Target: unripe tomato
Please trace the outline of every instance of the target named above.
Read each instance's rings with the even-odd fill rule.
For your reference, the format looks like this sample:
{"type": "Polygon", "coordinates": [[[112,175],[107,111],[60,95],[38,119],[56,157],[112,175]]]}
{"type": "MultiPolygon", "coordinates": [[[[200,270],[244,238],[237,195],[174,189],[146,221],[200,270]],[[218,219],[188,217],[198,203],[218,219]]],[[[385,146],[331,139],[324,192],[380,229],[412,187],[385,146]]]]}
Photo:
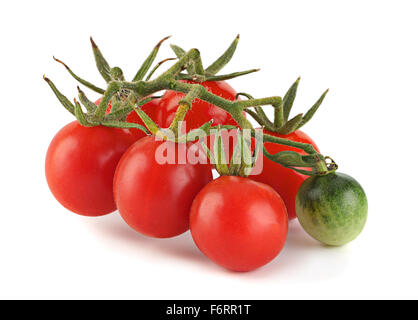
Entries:
{"type": "Polygon", "coordinates": [[[128,225],[138,232],[148,236],[160,238],[174,237],[188,230],[190,209],[193,200],[197,193],[208,183],[212,180],[211,167],[198,161],[207,162],[206,157],[201,153],[197,155],[196,163],[190,163],[189,155],[198,151],[197,146],[190,143],[180,145],[176,143],[156,140],[154,136],[148,136],[136,142],[124,155],[117,168],[114,181],[114,194],[117,207],[122,217],[128,225]],[[169,153],[174,152],[173,163],[162,163],[162,158],[165,153],[164,149],[169,153]],[[183,163],[179,163],[180,159],[186,159],[183,163]]]}
{"type": "Polygon", "coordinates": [[[85,127],[81,125],[76,120],[63,127],[55,136],[48,149],[45,164],[45,171],[48,185],[55,198],[66,208],[78,214],[88,216],[98,216],[107,214],[117,210],[113,197],[112,183],[116,167],[123,153],[138,139],[130,130],[99,126],[95,127],[85,127]]]}
{"type": "Polygon", "coordinates": [[[350,176],[345,174],[336,172],[337,173],[330,173],[324,176],[313,176],[304,181],[299,190],[296,200],[296,208],[298,219],[305,230],[308,233],[315,239],[327,245],[334,246],[341,246],[353,240],[360,234],[364,227],[367,219],[368,204],[365,192],[359,183],[350,176]]]}
{"type": "Polygon", "coordinates": [[[284,246],[288,230],[288,220],[286,208],[280,196],[269,186],[246,178],[231,176],[222,176],[210,183],[200,191],[193,202],[190,217],[190,229],[194,240],[199,249],[209,258],[217,264],[234,271],[249,271],[265,265],[277,256],[284,246]]]}

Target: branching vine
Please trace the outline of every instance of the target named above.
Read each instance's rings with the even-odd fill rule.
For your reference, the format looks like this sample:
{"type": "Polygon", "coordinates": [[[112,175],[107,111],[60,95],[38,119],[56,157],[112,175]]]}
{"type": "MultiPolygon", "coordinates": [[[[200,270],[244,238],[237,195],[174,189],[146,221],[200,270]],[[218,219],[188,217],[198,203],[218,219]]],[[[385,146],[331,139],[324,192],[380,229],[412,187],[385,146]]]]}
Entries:
{"type": "MultiPolygon", "coordinates": [[[[192,108],[192,104],[195,99],[201,99],[224,110],[230,114],[241,129],[249,129],[255,136],[255,130],[248,119],[243,114],[244,110],[267,130],[285,134],[299,128],[309,120],[318,108],[327,93],[327,90],[304,116],[300,114],[288,121],[290,109],[294,100],[299,80],[295,82],[283,98],[276,96],[255,99],[249,94],[239,93],[248,99],[230,101],[211,93],[198,82],[224,80],[258,71],[254,69],[222,75],[216,75],[230,60],[236,48],[239,35],[226,50],[214,63],[204,70],[199,50],[193,49],[186,51],[179,47],[172,44],[172,48],[178,59],[170,68],[150,81],[151,76],[161,64],[172,59],[164,60],[151,69],[153,63],[161,45],[168,37],[161,40],[152,50],[131,81],[126,81],[122,70],[118,67],[110,67],[95,42],[91,39],[92,48],[98,70],[107,84],[106,89],[102,89],[85,80],[74,73],[65,63],[58,59],[53,58],[65,67],[72,77],[88,88],[102,95],[102,99],[97,106],[78,88],[80,104],[76,99],[72,102],[61,93],[50,79],[44,78],[63,106],[84,126],[101,126],[124,128],[134,128],[165,139],[171,139],[168,130],[174,132],[175,142],[185,142],[196,138],[196,131],[200,130],[207,135],[213,122],[205,123],[201,128],[182,135],[178,130],[178,123],[184,119],[188,111],[192,108]],[[181,99],[174,119],[169,128],[159,128],[140,107],[152,99],[152,95],[163,90],[171,90],[184,93],[185,97],[181,99]],[[134,110],[136,111],[147,127],[138,124],[126,122],[126,116],[134,110]],[[269,121],[262,108],[269,105],[274,108],[274,122],[269,121]],[[111,112],[107,113],[108,103],[112,104],[111,112]],[[193,84],[181,80],[194,80],[193,84]],[[82,105],[87,110],[86,114],[82,109],[82,105]]],[[[299,143],[264,133],[263,141],[294,147],[303,150],[306,155],[291,151],[282,152],[272,155],[263,147],[263,154],[269,159],[289,168],[307,175],[324,174],[328,173],[329,166],[326,162],[326,157],[320,154],[309,144],[299,143]]]]}

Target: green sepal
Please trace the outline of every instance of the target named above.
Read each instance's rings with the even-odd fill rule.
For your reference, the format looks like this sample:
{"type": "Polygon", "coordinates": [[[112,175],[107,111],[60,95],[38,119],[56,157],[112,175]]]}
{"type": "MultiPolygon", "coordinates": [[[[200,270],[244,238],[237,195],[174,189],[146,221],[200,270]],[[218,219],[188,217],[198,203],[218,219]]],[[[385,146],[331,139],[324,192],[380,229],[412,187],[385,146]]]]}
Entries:
{"type": "Polygon", "coordinates": [[[108,120],[110,121],[104,121],[100,124],[107,127],[117,128],[134,129],[138,129],[149,135],[149,131],[143,126],[136,123],[132,123],[128,122],[113,120],[114,121],[108,120]]]}
{"type": "Polygon", "coordinates": [[[43,78],[48,84],[60,102],[71,114],[75,115],[75,108],[73,104],[59,91],[51,80],[44,75],[43,78]]]}
{"type": "MultiPolygon", "coordinates": [[[[172,44],[170,46],[173,51],[176,55],[178,59],[181,59],[186,53],[186,51],[180,47],[176,45],[172,44]]],[[[192,75],[196,73],[195,70],[194,65],[189,65],[185,67],[189,75],[192,75]]]]}
{"type": "Polygon", "coordinates": [[[93,40],[91,36],[90,39],[94,56],[96,63],[97,68],[99,72],[107,83],[111,81],[112,80],[111,73],[111,69],[109,65],[104,57],[96,44],[93,40]]]}
{"type": "Polygon", "coordinates": [[[83,126],[87,127],[91,127],[99,125],[97,122],[93,123],[87,120],[86,116],[82,110],[81,106],[76,99],[74,99],[75,109],[75,115],[79,123],[83,126]]]}
{"type": "Polygon", "coordinates": [[[134,110],[138,115],[144,123],[146,127],[151,134],[156,135],[160,130],[160,129],[155,123],[144,111],[139,108],[135,107],[134,110]]]}
{"type": "Polygon", "coordinates": [[[125,78],[122,69],[118,67],[114,67],[112,68],[111,68],[110,72],[112,80],[121,81],[125,81],[125,78]]]}
{"type": "Polygon", "coordinates": [[[311,119],[322,103],[329,90],[328,88],[321,96],[318,100],[308,111],[305,115],[304,115],[302,120],[297,128],[298,129],[302,127],[304,125],[311,119]]]}
{"type": "Polygon", "coordinates": [[[82,104],[86,109],[89,114],[94,114],[97,108],[96,104],[89,100],[83,91],[77,86],[78,91],[79,93],[78,95],[80,100],[82,104]]]}
{"type": "Polygon", "coordinates": [[[197,58],[193,60],[192,64],[194,65],[193,70],[194,68],[194,74],[199,75],[205,75],[205,71],[203,67],[202,61],[201,59],[199,50],[197,49],[193,49],[196,50],[198,52],[199,52],[199,54],[197,58]]]}
{"type": "Polygon", "coordinates": [[[302,155],[294,151],[282,151],[273,155],[271,154],[267,154],[266,157],[275,162],[287,167],[291,166],[294,167],[311,167],[314,165],[310,162],[305,161],[302,155]]]}
{"type": "Polygon", "coordinates": [[[105,116],[104,120],[106,121],[109,120],[113,121],[114,120],[118,120],[125,119],[129,113],[131,113],[133,110],[134,109],[130,106],[125,106],[127,107],[122,107],[106,115],[105,116]]]}
{"type": "Polygon", "coordinates": [[[251,145],[251,141],[252,140],[248,141],[245,140],[243,135],[241,135],[242,147],[242,153],[241,166],[238,175],[243,177],[247,177],[249,174],[254,164],[252,160],[251,145]]]}
{"type": "Polygon", "coordinates": [[[231,161],[229,167],[229,171],[231,175],[239,175],[240,167],[241,167],[242,155],[242,145],[243,141],[242,136],[239,129],[238,131],[237,129],[237,143],[235,147],[234,148],[233,153],[231,157],[231,161]]]}
{"type": "Polygon", "coordinates": [[[283,99],[283,112],[284,120],[287,121],[289,117],[296,95],[298,86],[300,81],[300,76],[292,85],[289,89],[285,95],[283,99]]]}
{"type": "Polygon", "coordinates": [[[325,164],[325,157],[319,154],[302,155],[296,152],[292,151],[282,151],[278,153],[274,154],[270,154],[264,146],[263,152],[266,157],[271,160],[285,167],[306,175],[311,176],[319,174],[323,174],[323,172],[319,172],[320,167],[325,164]],[[309,171],[301,168],[313,168],[309,171]]]}
{"type": "Polygon", "coordinates": [[[223,75],[204,75],[192,74],[194,75],[184,74],[180,73],[177,77],[178,80],[190,80],[202,82],[205,81],[220,81],[229,80],[238,77],[256,72],[257,72],[261,69],[251,69],[246,71],[236,72],[232,73],[223,75]]]}
{"type": "Polygon", "coordinates": [[[299,126],[303,119],[303,113],[299,114],[290,120],[285,123],[278,131],[279,134],[287,135],[293,132],[299,128],[299,126]]]}
{"type": "MultiPolygon", "coordinates": [[[[256,106],[258,107],[254,107],[255,112],[249,109],[245,109],[244,111],[251,115],[260,125],[270,131],[274,131],[274,124],[269,120],[262,107],[260,106],[256,106]]],[[[235,99],[238,99],[239,96],[243,96],[247,98],[248,99],[254,99],[253,96],[247,93],[243,92],[240,92],[236,94],[235,99]]]]}
{"type": "Polygon", "coordinates": [[[153,49],[149,55],[143,63],[138,71],[132,81],[134,82],[139,80],[143,80],[146,74],[149,70],[157,55],[160,47],[164,41],[171,37],[172,36],[168,36],[159,41],[158,43],[153,49]]]}
{"type": "Polygon", "coordinates": [[[283,100],[282,103],[278,105],[274,106],[274,127],[277,128],[282,128],[285,123],[283,100]]]}
{"type": "Polygon", "coordinates": [[[173,51],[179,59],[183,57],[186,53],[186,51],[180,47],[176,45],[172,44],[170,46],[173,51]]]}
{"type": "Polygon", "coordinates": [[[54,57],[53,58],[54,60],[63,65],[70,74],[72,77],[85,86],[95,92],[102,94],[106,91],[105,90],[96,86],[89,82],[76,75],[65,63],[58,59],[54,57]]]}
{"type": "MultiPolygon", "coordinates": [[[[311,119],[322,103],[328,91],[327,89],[311,108],[307,111],[305,115],[300,114],[289,120],[289,116],[295,99],[300,80],[300,76],[287,91],[281,103],[278,102],[272,103],[274,110],[274,124],[270,121],[260,107],[256,107],[254,113],[250,110],[244,110],[249,114],[263,127],[270,131],[285,135],[289,134],[299,129],[311,119]]],[[[250,95],[241,93],[238,95],[243,95],[254,101],[250,95]]]]}
{"type": "Polygon", "coordinates": [[[215,164],[215,162],[216,162],[213,154],[210,150],[208,146],[206,144],[203,139],[199,141],[200,144],[207,156],[211,164],[215,164]]]}
{"type": "Polygon", "coordinates": [[[239,35],[237,35],[233,42],[231,44],[223,54],[207,68],[206,68],[205,72],[211,75],[214,75],[218,73],[231,59],[232,58],[238,44],[239,39],[239,35]]]}
{"type": "Polygon", "coordinates": [[[223,131],[218,128],[218,129],[215,135],[214,146],[214,157],[216,161],[214,164],[215,168],[221,176],[222,175],[228,175],[229,173],[229,169],[227,163],[227,161],[225,155],[224,143],[223,142],[221,132],[223,131]]]}
{"type": "Polygon", "coordinates": [[[208,136],[210,129],[213,123],[213,120],[210,120],[202,125],[202,126],[196,129],[192,130],[186,134],[186,142],[192,142],[202,138],[206,136],[208,136]],[[204,132],[204,136],[195,133],[201,133],[202,131],[204,132]]]}
{"type": "Polygon", "coordinates": [[[111,82],[110,82],[95,112],[95,114],[98,120],[101,121],[104,117],[106,113],[109,103],[114,95],[118,92],[121,86],[120,82],[113,81],[111,82]]]}
{"type": "Polygon", "coordinates": [[[151,77],[160,66],[164,63],[168,61],[176,60],[176,58],[169,58],[165,59],[157,63],[155,67],[150,71],[145,80],[145,81],[149,81],[151,77]]]}

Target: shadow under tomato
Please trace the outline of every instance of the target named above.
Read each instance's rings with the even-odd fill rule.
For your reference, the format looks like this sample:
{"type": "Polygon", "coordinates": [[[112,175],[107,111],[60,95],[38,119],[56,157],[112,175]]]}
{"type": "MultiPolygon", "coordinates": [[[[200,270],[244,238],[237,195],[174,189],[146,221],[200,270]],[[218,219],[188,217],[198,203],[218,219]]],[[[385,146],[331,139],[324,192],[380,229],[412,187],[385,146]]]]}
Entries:
{"type": "Polygon", "coordinates": [[[296,278],[302,282],[314,282],[320,280],[324,280],[336,277],[347,269],[349,262],[350,251],[349,246],[337,247],[326,246],[318,242],[309,236],[302,228],[297,220],[293,220],[289,225],[289,231],[287,241],[283,250],[274,260],[267,265],[255,271],[254,278],[267,278],[273,275],[282,275],[285,281],[287,277],[292,278],[296,278]]]}
{"type": "Polygon", "coordinates": [[[323,245],[310,237],[302,228],[297,220],[290,221],[287,242],[281,253],[269,264],[251,272],[237,272],[229,271],[215,264],[202,254],[195,245],[189,231],[177,237],[166,239],[157,239],[144,236],[131,229],[123,220],[117,212],[109,215],[93,219],[88,218],[84,220],[86,227],[99,236],[101,241],[107,244],[116,250],[137,255],[145,251],[180,260],[186,260],[198,264],[199,270],[228,274],[233,277],[260,280],[283,277],[284,281],[287,277],[296,278],[303,282],[316,281],[336,277],[348,267],[349,246],[341,247],[332,247],[323,245]]]}
{"type": "Polygon", "coordinates": [[[174,238],[160,239],[143,236],[129,227],[123,220],[117,212],[113,214],[101,217],[97,219],[92,223],[92,218],[85,222],[86,226],[99,236],[101,240],[108,243],[119,251],[124,250],[137,253],[144,249],[153,253],[167,255],[180,259],[185,259],[204,264],[208,263],[207,259],[198,249],[195,245],[191,237],[190,232],[187,232],[174,238]]]}

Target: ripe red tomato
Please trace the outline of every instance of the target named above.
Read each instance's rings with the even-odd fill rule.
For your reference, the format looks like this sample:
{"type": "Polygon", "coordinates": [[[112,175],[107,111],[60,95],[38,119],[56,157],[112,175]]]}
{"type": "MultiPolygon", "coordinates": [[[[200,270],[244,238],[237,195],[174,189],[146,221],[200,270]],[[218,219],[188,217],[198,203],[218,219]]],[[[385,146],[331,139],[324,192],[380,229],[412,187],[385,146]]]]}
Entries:
{"type": "Polygon", "coordinates": [[[223,176],[213,181],[201,190],[193,202],[190,217],[190,229],[194,240],[199,249],[209,258],[217,264],[234,271],[249,271],[265,265],[277,256],[284,246],[288,230],[288,220],[285,206],[279,195],[269,186],[246,178],[230,176],[223,176]]]}
{"type": "Polygon", "coordinates": [[[95,127],[84,127],[75,120],[62,128],[54,137],[47,151],[45,166],[46,177],[50,190],[58,201],[66,208],[78,214],[88,216],[98,216],[107,214],[117,210],[113,197],[112,181],[117,164],[123,153],[138,139],[129,130],[99,126],[95,127]]]}
{"type": "MultiPolygon", "coordinates": [[[[187,132],[194,129],[198,128],[212,119],[214,120],[213,125],[237,125],[235,121],[229,113],[218,107],[197,98],[193,103],[192,108],[187,114],[185,118],[187,132]]],[[[164,128],[169,127],[174,117],[177,110],[179,101],[185,96],[185,94],[169,90],[166,91],[161,99],[157,113],[157,122],[164,128]]],[[[207,81],[198,84],[203,85],[207,90],[216,95],[231,101],[235,100],[236,92],[231,86],[224,81],[207,81]]],[[[191,81],[185,81],[188,83],[198,83],[191,81]]]]}
{"type": "MultiPolygon", "coordinates": [[[[160,99],[154,99],[149,102],[143,105],[141,108],[155,123],[156,120],[156,115],[159,104],[160,99]]],[[[133,112],[130,112],[126,119],[126,121],[132,123],[136,123],[146,127],[144,123],[137,113],[135,111],[131,111],[133,112]]],[[[146,136],[146,135],[143,131],[136,129],[128,129],[139,139],[146,136]]],[[[110,113],[112,105],[110,101],[106,113],[110,113]]],[[[94,103],[97,105],[99,104],[102,98],[100,98],[94,103]]]]}
{"type": "MultiPolygon", "coordinates": [[[[257,175],[250,175],[249,178],[269,185],[277,191],[285,202],[287,208],[289,219],[293,219],[296,218],[296,212],[295,207],[296,195],[300,186],[308,177],[293,170],[284,167],[270,160],[263,156],[258,159],[259,162],[263,158],[263,168],[261,173],[257,175]]],[[[306,134],[300,130],[299,130],[287,135],[282,135],[265,130],[264,133],[286,139],[298,142],[311,144],[319,152],[318,148],[312,139],[306,134]]],[[[264,144],[269,153],[274,154],[283,151],[295,151],[301,154],[306,154],[305,152],[299,149],[268,142],[264,144]]]]}
{"type": "Polygon", "coordinates": [[[114,182],[114,194],[117,207],[123,219],[135,230],[145,235],[160,238],[174,237],[188,230],[190,208],[195,195],[208,183],[212,180],[212,174],[210,166],[199,163],[193,164],[189,162],[179,163],[179,160],[174,163],[161,163],[160,159],[166,154],[173,152],[174,156],[173,160],[183,158],[188,154],[196,152],[198,160],[205,155],[197,152],[198,148],[191,143],[181,145],[171,142],[159,141],[153,136],[147,136],[134,144],[123,156],[116,170],[114,182]]]}

